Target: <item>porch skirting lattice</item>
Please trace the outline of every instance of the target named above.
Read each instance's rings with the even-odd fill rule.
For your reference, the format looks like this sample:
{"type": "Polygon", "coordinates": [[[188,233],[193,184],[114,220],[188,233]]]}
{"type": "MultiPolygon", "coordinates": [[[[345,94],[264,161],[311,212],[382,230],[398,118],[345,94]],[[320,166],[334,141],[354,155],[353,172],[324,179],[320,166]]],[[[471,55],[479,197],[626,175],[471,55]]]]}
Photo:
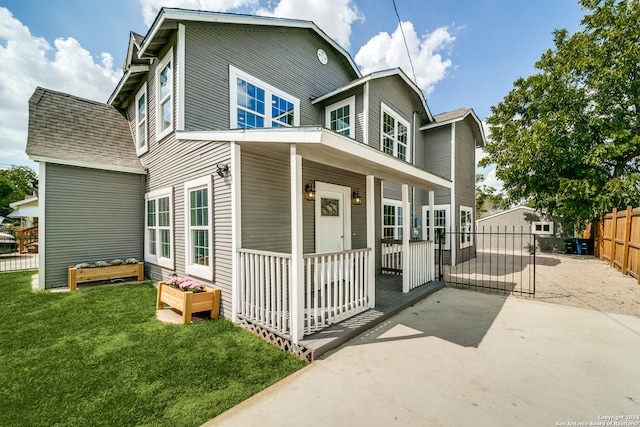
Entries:
{"type": "Polygon", "coordinates": [[[313,350],[299,344],[294,343],[290,337],[285,337],[268,328],[255,323],[248,319],[239,317],[238,324],[242,327],[268,342],[285,351],[291,353],[297,357],[308,362],[312,362],[314,358],[313,350]]]}

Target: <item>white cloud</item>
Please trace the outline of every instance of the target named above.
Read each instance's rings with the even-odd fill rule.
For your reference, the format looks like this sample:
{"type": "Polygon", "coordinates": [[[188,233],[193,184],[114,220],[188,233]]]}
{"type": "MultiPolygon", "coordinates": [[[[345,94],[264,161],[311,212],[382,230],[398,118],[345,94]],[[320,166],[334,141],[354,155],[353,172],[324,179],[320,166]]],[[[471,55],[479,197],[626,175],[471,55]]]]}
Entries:
{"type": "Polygon", "coordinates": [[[352,0],[280,0],[276,6],[271,9],[263,8],[256,12],[261,15],[285,18],[308,20],[312,21],[328,35],[344,48],[348,50],[350,46],[351,26],[356,21],[364,22],[364,17],[359,11],[357,7],[352,0]]]}
{"type": "Polygon", "coordinates": [[[0,85],[0,151],[1,167],[5,167],[9,164],[29,164],[25,152],[28,118],[28,101],[37,85],[79,96],[104,102],[115,87],[122,73],[120,69],[113,69],[113,58],[108,53],[102,53],[98,62],[73,38],[55,40],[53,48],[44,38],[33,36],[27,27],[14,17],[8,9],[0,7],[0,85]]]}
{"type": "Polygon", "coordinates": [[[451,59],[444,59],[439,52],[449,48],[456,39],[449,31],[447,27],[441,27],[430,33],[419,37],[411,22],[402,22],[402,30],[399,24],[391,36],[385,32],[381,32],[372,38],[359,50],[354,59],[364,75],[381,70],[399,67],[410,77],[414,78],[409,58],[407,54],[407,47],[410,53],[416,75],[417,85],[428,95],[433,91],[435,83],[443,79],[447,70],[452,64],[451,59]],[[405,47],[402,31],[403,29],[408,45],[405,47]]]}
{"type": "Polygon", "coordinates": [[[157,14],[161,7],[178,8],[224,12],[237,8],[247,6],[258,6],[258,0],[140,0],[144,22],[150,28],[157,14]]]}

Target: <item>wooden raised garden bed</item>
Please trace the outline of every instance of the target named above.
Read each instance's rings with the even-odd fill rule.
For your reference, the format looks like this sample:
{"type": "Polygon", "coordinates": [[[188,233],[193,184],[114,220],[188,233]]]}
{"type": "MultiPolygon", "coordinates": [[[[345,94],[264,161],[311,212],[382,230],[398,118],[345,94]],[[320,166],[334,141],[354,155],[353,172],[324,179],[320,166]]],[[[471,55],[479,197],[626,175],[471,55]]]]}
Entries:
{"type": "Polygon", "coordinates": [[[123,264],[114,266],[96,267],[78,269],[71,266],[68,267],[68,286],[70,290],[76,290],[78,283],[125,278],[132,277],[136,277],[137,281],[144,281],[144,262],[139,262],[135,264],[123,264]]]}
{"type": "Polygon", "coordinates": [[[215,289],[206,287],[204,292],[196,293],[181,290],[173,288],[163,282],[159,282],[157,296],[157,309],[163,309],[165,304],[169,305],[174,309],[182,312],[182,323],[187,324],[191,323],[191,316],[193,313],[209,311],[211,312],[210,318],[217,318],[219,315],[221,291],[215,287],[215,289]]]}

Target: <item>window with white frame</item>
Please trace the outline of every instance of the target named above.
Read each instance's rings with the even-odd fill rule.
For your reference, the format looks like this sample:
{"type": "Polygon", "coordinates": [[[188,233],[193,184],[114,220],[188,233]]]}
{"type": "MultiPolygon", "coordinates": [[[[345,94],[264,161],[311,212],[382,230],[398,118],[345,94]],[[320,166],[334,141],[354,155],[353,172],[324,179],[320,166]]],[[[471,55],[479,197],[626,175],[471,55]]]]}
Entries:
{"type": "Polygon", "coordinates": [[[186,243],[185,254],[185,272],[209,280],[213,280],[212,246],[213,242],[212,219],[212,187],[211,175],[191,181],[185,183],[185,239],[186,243]]]}
{"type": "Polygon", "coordinates": [[[403,223],[402,204],[401,202],[385,199],[383,202],[383,229],[382,233],[383,239],[402,239],[403,233],[403,223]]]}
{"type": "Polygon", "coordinates": [[[174,269],[173,225],[173,193],[172,188],[168,188],[150,192],[145,194],[145,246],[145,261],[150,262],[167,268],[174,269]]]}
{"type": "Polygon", "coordinates": [[[410,154],[409,143],[410,139],[408,122],[404,120],[388,106],[383,103],[381,105],[381,115],[382,119],[381,130],[381,148],[384,152],[406,161],[410,161],[410,154]]]}
{"type": "MultiPolygon", "coordinates": [[[[450,221],[450,205],[434,205],[434,233],[435,237],[434,242],[438,248],[440,243],[444,243],[443,247],[446,251],[450,249],[449,238],[445,232],[451,230],[450,221]]],[[[424,227],[424,231],[423,235],[426,236],[426,240],[432,240],[430,234],[429,235],[430,215],[429,206],[423,206],[424,227]]]]}
{"type": "Polygon", "coordinates": [[[334,131],[343,135],[351,137],[355,137],[355,131],[354,127],[355,121],[355,96],[351,96],[351,97],[326,107],[325,126],[334,131]]]}
{"type": "Polygon", "coordinates": [[[147,115],[147,84],[145,83],[138,92],[135,97],[135,109],[136,131],[136,151],[139,156],[148,151],[148,138],[147,115]]]}
{"type": "Polygon", "coordinates": [[[464,248],[469,247],[473,245],[473,209],[469,207],[460,206],[460,248],[464,248]]]}
{"type": "Polygon", "coordinates": [[[254,128],[299,126],[300,104],[299,100],[230,65],[230,109],[231,113],[230,122],[230,128],[254,128]]]}
{"type": "Polygon", "coordinates": [[[173,129],[174,118],[173,107],[173,95],[174,91],[173,78],[173,49],[172,47],[158,65],[156,71],[156,140],[160,140],[170,133],[173,129]]]}
{"type": "Polygon", "coordinates": [[[554,223],[551,221],[533,221],[532,224],[532,234],[547,235],[552,235],[553,233],[553,229],[554,223]]]}

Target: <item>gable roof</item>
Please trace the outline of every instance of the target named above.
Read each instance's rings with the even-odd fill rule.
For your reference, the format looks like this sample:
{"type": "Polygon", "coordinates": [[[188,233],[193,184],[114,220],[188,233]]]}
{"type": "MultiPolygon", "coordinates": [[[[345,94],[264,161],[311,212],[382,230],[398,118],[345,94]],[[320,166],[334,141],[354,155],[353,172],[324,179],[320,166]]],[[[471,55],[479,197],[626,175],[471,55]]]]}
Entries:
{"type": "Polygon", "coordinates": [[[373,72],[354,81],[344,86],[312,100],[312,104],[318,103],[358,86],[365,84],[365,83],[376,79],[387,78],[393,76],[397,76],[403,79],[404,82],[417,94],[424,109],[424,112],[428,118],[429,122],[435,120],[428,107],[423,94],[419,87],[399,68],[390,69],[373,72]]]}
{"type": "MultiPolygon", "coordinates": [[[[351,73],[353,79],[358,78],[362,75],[348,52],[339,45],[315,24],[311,21],[291,19],[216,12],[162,7],[158,13],[147,34],[142,41],[136,38],[137,47],[136,51],[138,59],[147,61],[157,57],[158,53],[166,44],[172,32],[178,30],[178,24],[186,22],[201,22],[278,27],[284,27],[308,29],[314,32],[327,42],[330,46],[338,52],[343,59],[343,64],[351,73]]],[[[137,74],[145,71],[141,66],[135,67],[131,64],[125,64],[125,73],[107,103],[117,105],[131,93],[132,87],[136,86],[140,78],[137,74]],[[130,69],[126,65],[131,65],[130,69]]],[[[130,41],[130,51],[132,46],[130,41]]]]}
{"type": "Polygon", "coordinates": [[[434,116],[434,120],[433,122],[421,127],[420,130],[426,130],[469,119],[471,124],[472,133],[476,142],[476,147],[484,147],[486,143],[486,139],[481,121],[480,120],[475,113],[472,108],[464,107],[459,109],[444,113],[434,116]]]}
{"type": "Polygon", "coordinates": [[[32,160],[109,170],[144,174],[145,170],[136,154],[132,136],[127,119],[113,106],[85,99],[43,88],[38,86],[29,101],[29,125],[26,152],[32,160]]]}
{"type": "MultiPolygon", "coordinates": [[[[494,218],[506,215],[517,211],[521,211],[521,210],[526,212],[533,213],[537,212],[536,209],[525,206],[518,206],[502,211],[477,219],[476,222],[480,222],[494,218]]],[[[546,215],[545,213],[541,213],[542,215],[546,215]]]]}

